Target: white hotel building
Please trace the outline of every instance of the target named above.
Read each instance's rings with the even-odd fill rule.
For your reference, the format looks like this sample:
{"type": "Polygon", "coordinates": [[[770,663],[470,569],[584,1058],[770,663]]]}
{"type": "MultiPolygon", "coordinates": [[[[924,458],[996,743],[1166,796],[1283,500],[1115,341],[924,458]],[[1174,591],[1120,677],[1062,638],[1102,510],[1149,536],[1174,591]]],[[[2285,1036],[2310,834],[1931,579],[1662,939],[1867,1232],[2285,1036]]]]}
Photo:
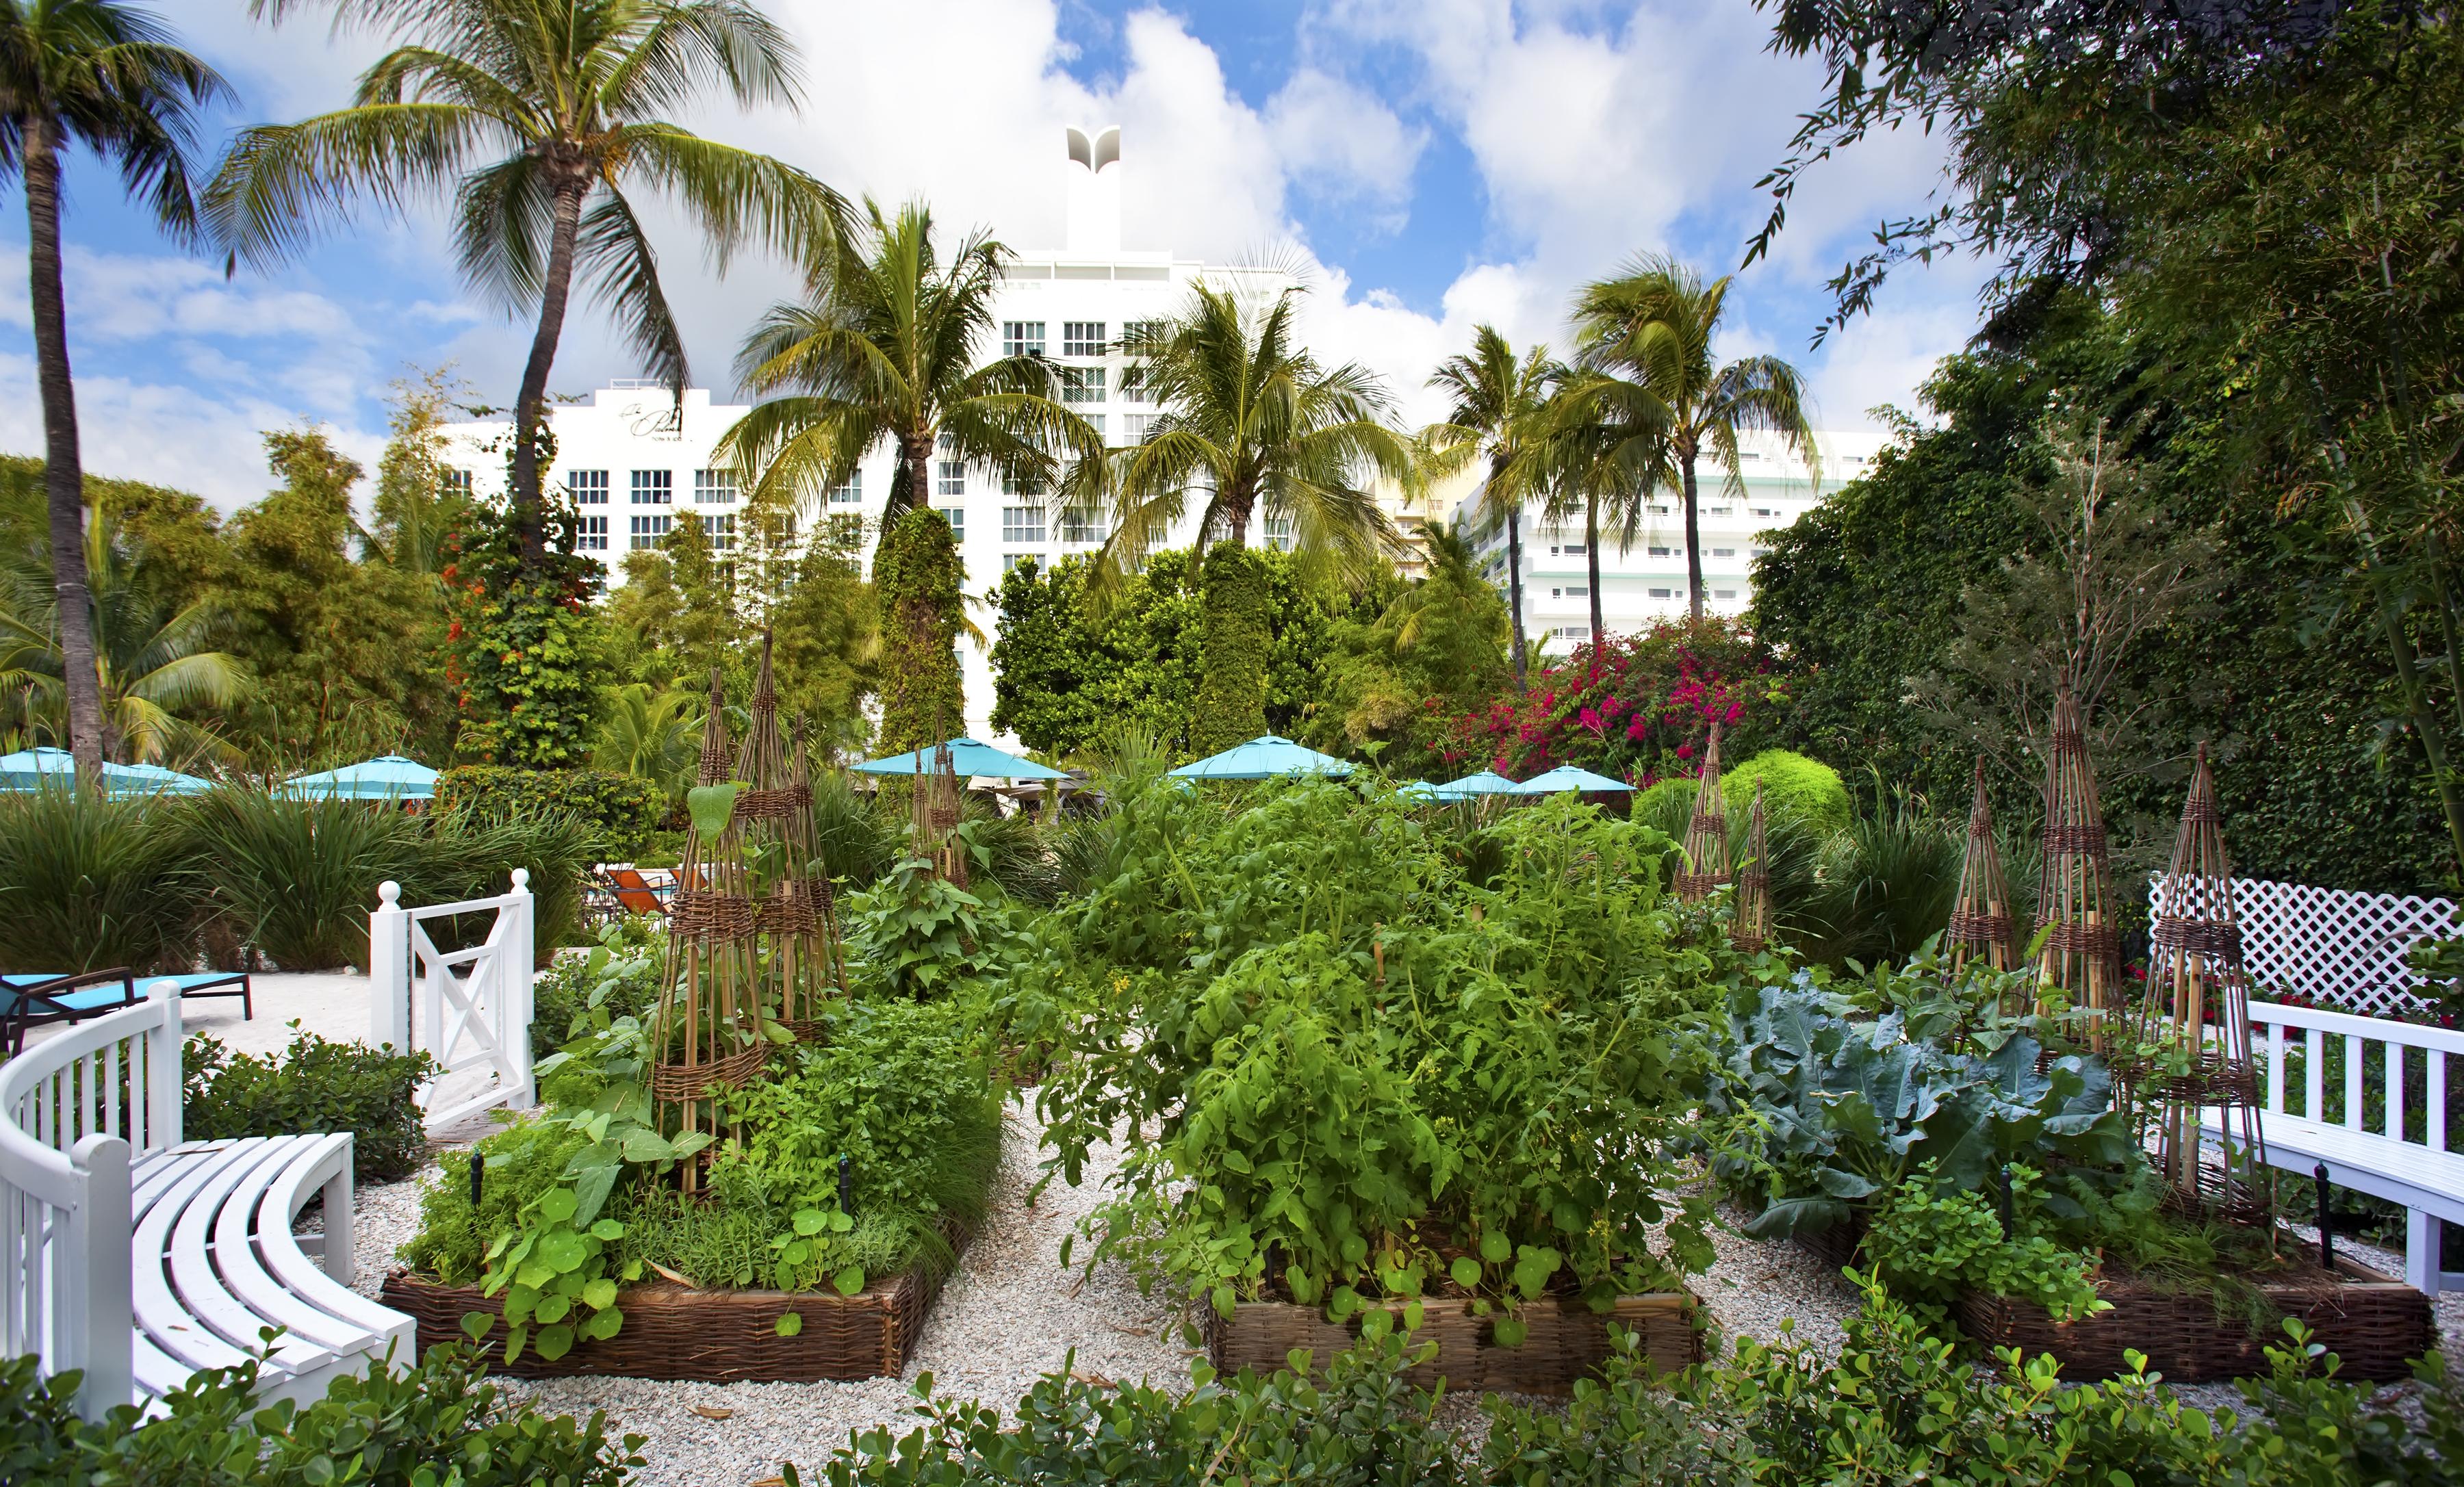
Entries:
{"type": "MultiPolygon", "coordinates": [[[[1139,441],[1155,410],[1124,383],[1118,347],[1129,325],[1174,316],[1199,278],[1270,296],[1294,281],[1279,270],[1215,265],[1120,246],[1120,207],[1124,169],[1118,128],[1066,131],[1067,150],[1053,162],[1067,204],[1066,242],[1057,249],[1019,251],[995,301],[1000,340],[985,355],[1041,351],[1064,369],[1066,398],[1116,446],[1139,441]]],[[[655,546],[671,529],[677,511],[695,511],[721,550],[733,544],[739,498],[733,476],[712,459],[720,437],[748,408],[689,387],[679,403],[656,383],[618,380],[581,402],[550,408],[557,452],[551,477],[578,506],[583,549],[608,565],[610,584],[622,583],[625,554],[655,546]]],[[[970,597],[988,601],[1005,571],[1023,560],[1091,553],[1108,535],[1104,521],[1053,516],[1041,499],[1005,490],[998,475],[953,461],[936,463],[930,501],[954,526],[970,597]]],[[[1810,485],[1749,466],[1750,495],[1727,512],[1720,498],[1705,499],[1705,545],[1721,535],[1706,562],[1719,609],[1741,607],[1750,531],[1785,524],[1808,504],[1810,485]]],[[[1589,622],[1578,522],[1571,538],[1526,520],[1526,623],[1535,640],[1545,628],[1565,644],[1589,622]]],[[[1657,537],[1621,559],[1610,544],[1602,570],[1612,628],[1684,609],[1682,552],[1670,603],[1657,537]]],[[[829,521],[868,561],[892,472],[888,443],[869,453],[852,478],[799,516],[803,532],[829,521]]],[[[479,493],[501,491],[509,423],[497,421],[448,425],[448,464],[479,493]]],[[[994,686],[989,655],[999,618],[988,601],[970,608],[987,637],[987,648],[960,645],[968,734],[990,741],[994,686]]],[[[1288,524],[1269,516],[1263,523],[1265,543],[1289,543],[1288,524]]],[[[1390,502],[1390,512],[1410,534],[1426,514],[1390,502]]],[[[1196,510],[1165,545],[1190,541],[1196,510]]],[[[1504,583],[1502,536],[1490,576],[1504,583]]]]}

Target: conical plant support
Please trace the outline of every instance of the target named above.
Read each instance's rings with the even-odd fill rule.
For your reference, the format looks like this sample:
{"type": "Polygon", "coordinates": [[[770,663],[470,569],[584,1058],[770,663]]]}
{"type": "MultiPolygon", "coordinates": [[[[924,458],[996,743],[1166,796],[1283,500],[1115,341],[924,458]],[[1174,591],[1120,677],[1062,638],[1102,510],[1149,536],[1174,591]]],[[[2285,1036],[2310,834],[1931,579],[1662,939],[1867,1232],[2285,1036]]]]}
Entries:
{"type": "Polygon", "coordinates": [[[2150,973],[2136,1022],[2140,1072],[2134,1082],[2144,1137],[2152,1126],[2158,1162],[2180,1206],[2240,1222],[2272,1225],[2245,968],[2228,856],[2205,742],[2201,743],[2168,870],[2161,882],[2150,929],[2150,973]],[[2203,1127],[2212,1127],[2218,1140],[2211,1157],[2203,1127]]]}
{"type": "Polygon", "coordinates": [[[2011,897],[1985,785],[1984,761],[1980,756],[1975,763],[1974,789],[1959,884],[1945,935],[1950,969],[1954,976],[1973,962],[2002,973],[2016,968],[2020,952],[2014,942],[2011,897]]]}
{"type": "Polygon", "coordinates": [[[1746,863],[1736,873],[1735,919],[1730,937],[1735,948],[1749,954],[1761,952],[1769,944],[1773,916],[1763,784],[1757,777],[1749,823],[1746,863]]]}
{"type": "Polygon", "coordinates": [[[1676,887],[1681,900],[1698,903],[1731,882],[1731,867],[1721,777],[1721,724],[1716,718],[1711,725],[1698,791],[1683,845],[1686,863],[1676,875],[1676,887]]]}
{"type": "Polygon", "coordinates": [[[746,786],[736,801],[736,820],[742,824],[744,851],[757,902],[761,1014],[800,1039],[820,1036],[825,1002],[844,983],[826,879],[815,871],[817,849],[810,785],[800,749],[791,753],[779,729],[771,635],[765,631],[751,704],[749,728],[733,776],[746,786]]]}
{"type": "MultiPolygon", "coordinates": [[[[743,818],[737,813],[714,836],[691,826],[668,919],[669,933],[660,995],[651,1022],[649,1089],[662,1127],[679,1135],[721,1135],[715,1090],[737,1087],[760,1073],[770,1046],[761,1030],[757,913],[746,860],[743,818]]],[[[725,784],[733,777],[720,676],[714,667],[696,783],[703,787],[725,784]]],[[[688,1192],[697,1185],[698,1164],[687,1163],[682,1177],[688,1192]]]]}
{"type": "Polygon", "coordinates": [[[2064,691],[2056,704],[2045,790],[2046,810],[2037,922],[2041,944],[2037,963],[2037,1011],[2042,1015],[2079,1014],[2087,1045],[2101,1053],[2108,1043],[2120,988],[2120,948],[2113,905],[2106,838],[2092,763],[2085,745],[2082,714],[2075,698],[2064,691]]]}
{"type": "Polygon", "coordinates": [[[946,742],[935,745],[928,770],[917,781],[913,806],[913,849],[933,862],[936,875],[961,888],[968,885],[965,847],[956,831],[960,818],[960,793],[952,756],[946,742]]]}

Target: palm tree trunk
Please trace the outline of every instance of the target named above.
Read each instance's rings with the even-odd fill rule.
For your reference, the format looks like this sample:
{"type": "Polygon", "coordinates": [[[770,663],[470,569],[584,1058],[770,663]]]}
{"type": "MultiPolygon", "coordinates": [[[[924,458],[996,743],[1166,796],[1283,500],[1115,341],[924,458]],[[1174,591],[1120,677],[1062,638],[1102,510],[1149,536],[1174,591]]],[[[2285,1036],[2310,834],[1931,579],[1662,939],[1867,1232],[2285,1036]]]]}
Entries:
{"type": "Polygon", "coordinates": [[[1594,493],[1586,497],[1586,548],[1592,639],[1595,648],[1604,642],[1604,613],[1601,587],[1599,543],[1597,528],[1597,495],[1594,493]]]}
{"type": "Polygon", "coordinates": [[[513,495],[526,566],[536,567],[544,557],[545,543],[539,429],[543,423],[546,383],[556,355],[570,293],[582,204],[588,187],[587,180],[578,177],[556,186],[550,246],[539,317],[517,402],[513,483],[513,495]]]}
{"type": "MultiPolygon", "coordinates": [[[[1523,580],[1521,570],[1522,556],[1519,527],[1519,501],[1508,507],[1506,514],[1509,565],[1508,576],[1511,654],[1516,688],[1519,692],[1529,684],[1524,615],[1523,580]]],[[[1495,489],[1497,467],[1492,464],[1491,490],[1495,489]]]]}
{"type": "Polygon", "coordinates": [[[104,750],[102,708],[84,548],[84,511],[81,461],[70,359],[66,339],[59,223],[59,165],[44,119],[29,119],[23,130],[23,166],[29,216],[31,297],[46,443],[45,487],[71,745],[79,779],[99,783],[104,750]]]}
{"type": "Polygon", "coordinates": [[[1698,622],[1704,617],[1705,584],[1701,558],[1698,505],[1698,485],[1694,463],[1694,449],[1682,447],[1679,451],[1682,469],[1683,514],[1689,593],[1689,618],[1698,622]]]}

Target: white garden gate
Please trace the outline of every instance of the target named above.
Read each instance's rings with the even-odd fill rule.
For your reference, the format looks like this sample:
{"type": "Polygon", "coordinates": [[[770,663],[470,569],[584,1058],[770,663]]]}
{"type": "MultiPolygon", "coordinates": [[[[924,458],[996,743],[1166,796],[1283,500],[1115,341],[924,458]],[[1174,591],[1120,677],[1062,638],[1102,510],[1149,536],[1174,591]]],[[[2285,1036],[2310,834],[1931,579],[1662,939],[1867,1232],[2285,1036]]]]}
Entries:
{"type": "Polygon", "coordinates": [[[371,1042],[429,1053],[444,1071],[419,1093],[426,1124],[432,1132],[495,1105],[520,1109],[535,1104],[530,1040],[534,967],[533,900],[525,869],[515,869],[510,893],[496,897],[412,908],[402,908],[397,883],[380,885],[380,906],[370,917],[371,1042]],[[441,919],[493,912],[494,918],[483,943],[451,952],[438,950],[426,928],[441,919]]]}

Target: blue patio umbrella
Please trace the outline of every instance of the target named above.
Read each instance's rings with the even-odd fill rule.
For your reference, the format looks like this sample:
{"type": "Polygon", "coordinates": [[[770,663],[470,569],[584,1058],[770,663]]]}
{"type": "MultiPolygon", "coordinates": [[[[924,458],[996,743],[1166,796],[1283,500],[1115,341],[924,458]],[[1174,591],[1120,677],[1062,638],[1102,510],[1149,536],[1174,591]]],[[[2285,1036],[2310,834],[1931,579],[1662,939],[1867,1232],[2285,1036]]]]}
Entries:
{"type": "Polygon", "coordinates": [[[1513,794],[1517,788],[1516,782],[1492,771],[1485,770],[1434,786],[1434,798],[1442,800],[1461,800],[1487,795],[1513,794]]]}
{"type": "Polygon", "coordinates": [[[1627,783],[1571,765],[1562,765],[1530,779],[1515,784],[1508,793],[1517,796],[1539,796],[1569,792],[1593,793],[1630,793],[1633,787],[1627,783]]]}
{"type": "Polygon", "coordinates": [[[1397,787],[1396,794],[1406,798],[1418,801],[1433,801],[1444,798],[1440,793],[1440,788],[1428,782],[1416,780],[1403,783],[1397,787]]]}
{"type": "MultiPolygon", "coordinates": [[[[962,778],[1001,777],[1016,779],[1048,780],[1068,778],[1066,773],[970,738],[948,740],[955,774],[962,778]]],[[[915,750],[855,765],[855,771],[874,775],[910,776],[932,771],[936,746],[924,746],[915,750]]]]}
{"type": "Polygon", "coordinates": [[[1273,734],[1256,738],[1171,771],[1170,777],[1189,779],[1259,780],[1297,774],[1349,775],[1352,765],[1273,734]]]}
{"type": "MultiPolygon", "coordinates": [[[[213,788],[209,781],[153,764],[122,764],[105,761],[102,771],[105,793],[116,796],[203,793],[213,788]]],[[[65,786],[75,780],[75,757],[67,751],[45,746],[0,756],[0,788],[22,791],[38,789],[48,782],[65,786]]]]}
{"type": "Polygon", "coordinates": [[[388,754],[333,770],[294,776],[281,786],[279,793],[296,797],[367,799],[432,799],[438,772],[405,756],[388,754]]]}

